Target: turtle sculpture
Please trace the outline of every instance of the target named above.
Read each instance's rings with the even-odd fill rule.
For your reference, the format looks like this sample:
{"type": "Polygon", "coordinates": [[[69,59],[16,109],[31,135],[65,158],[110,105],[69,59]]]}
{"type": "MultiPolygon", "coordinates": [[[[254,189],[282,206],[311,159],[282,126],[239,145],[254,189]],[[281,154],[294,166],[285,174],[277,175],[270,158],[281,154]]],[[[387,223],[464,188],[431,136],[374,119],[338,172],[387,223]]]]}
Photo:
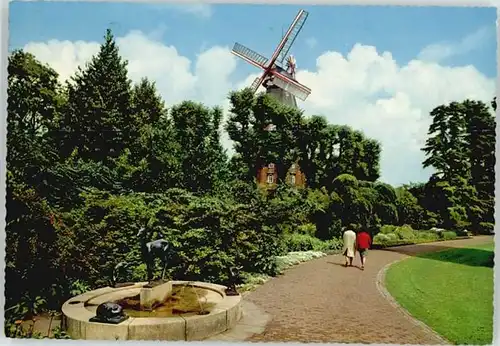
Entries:
{"type": "Polygon", "coordinates": [[[106,302],[101,304],[97,307],[96,316],[91,318],[89,321],[92,322],[106,323],[113,324],[117,324],[122,322],[129,318],[129,316],[125,314],[121,305],[114,303],[110,302],[106,302]]]}

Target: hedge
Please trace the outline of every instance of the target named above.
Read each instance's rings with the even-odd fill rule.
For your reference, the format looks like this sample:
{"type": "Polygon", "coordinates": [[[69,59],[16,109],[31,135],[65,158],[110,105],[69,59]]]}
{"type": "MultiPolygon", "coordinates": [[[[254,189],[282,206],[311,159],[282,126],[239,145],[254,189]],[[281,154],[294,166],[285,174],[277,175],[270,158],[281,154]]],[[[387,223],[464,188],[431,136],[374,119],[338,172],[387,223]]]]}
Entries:
{"type": "Polygon", "coordinates": [[[466,231],[460,233],[459,237],[456,232],[443,230],[444,229],[433,229],[428,231],[414,230],[408,225],[401,226],[385,225],[381,227],[381,232],[374,236],[372,248],[382,248],[395,246],[408,245],[456,239],[464,239],[469,238],[466,231]]]}

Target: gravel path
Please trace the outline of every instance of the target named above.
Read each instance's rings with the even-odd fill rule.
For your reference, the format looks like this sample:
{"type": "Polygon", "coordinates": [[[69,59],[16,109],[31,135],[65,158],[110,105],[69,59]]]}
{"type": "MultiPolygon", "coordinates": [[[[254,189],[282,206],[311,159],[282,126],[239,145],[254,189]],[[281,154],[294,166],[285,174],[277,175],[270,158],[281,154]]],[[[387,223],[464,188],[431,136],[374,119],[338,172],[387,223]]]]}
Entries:
{"type": "MultiPolygon", "coordinates": [[[[369,252],[364,272],[358,267],[343,267],[343,257],[335,254],[301,264],[291,269],[287,270],[285,274],[273,279],[249,294],[244,298],[260,307],[263,311],[272,316],[263,333],[253,335],[247,341],[275,341],[357,343],[428,344],[442,344],[444,340],[431,331],[407,316],[402,310],[390,302],[377,288],[377,274],[389,263],[417,253],[442,250],[455,247],[464,247],[493,241],[493,236],[482,236],[464,240],[458,240],[426,244],[404,246],[385,250],[373,250],[369,252]]],[[[355,266],[359,266],[359,256],[354,261],[355,266]]]]}

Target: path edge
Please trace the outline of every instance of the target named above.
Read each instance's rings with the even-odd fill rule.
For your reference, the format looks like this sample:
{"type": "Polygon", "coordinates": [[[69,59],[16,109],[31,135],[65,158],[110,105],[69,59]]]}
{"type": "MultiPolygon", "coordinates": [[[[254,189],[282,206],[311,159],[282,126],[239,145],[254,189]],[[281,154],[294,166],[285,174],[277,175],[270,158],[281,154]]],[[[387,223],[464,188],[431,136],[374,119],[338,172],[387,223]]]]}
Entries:
{"type": "Polygon", "coordinates": [[[429,326],[422,321],[416,318],[407,310],[398,303],[393,296],[389,293],[384,284],[387,270],[391,266],[399,262],[407,260],[412,257],[406,257],[406,258],[395,260],[387,264],[377,273],[376,282],[376,287],[379,292],[393,307],[402,312],[405,317],[412,323],[416,325],[421,327],[432,335],[443,344],[448,345],[452,345],[454,344],[439,334],[429,326]]]}
{"type": "Polygon", "coordinates": [[[265,332],[266,327],[272,319],[272,316],[264,311],[260,306],[250,301],[242,299],[242,317],[232,328],[203,340],[204,341],[227,342],[247,342],[246,340],[257,334],[261,334],[265,332]]]}

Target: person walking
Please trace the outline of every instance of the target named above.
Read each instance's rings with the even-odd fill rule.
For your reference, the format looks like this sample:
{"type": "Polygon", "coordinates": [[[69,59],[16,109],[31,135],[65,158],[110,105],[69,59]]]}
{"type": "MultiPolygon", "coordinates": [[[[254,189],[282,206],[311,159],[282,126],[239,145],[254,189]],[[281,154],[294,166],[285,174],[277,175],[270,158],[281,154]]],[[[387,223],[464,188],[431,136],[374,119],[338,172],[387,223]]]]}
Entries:
{"type": "Polygon", "coordinates": [[[345,266],[352,266],[353,259],[355,255],[356,249],[356,235],[354,231],[350,229],[347,229],[343,234],[343,254],[345,257],[346,263],[345,261],[345,266]]]}
{"type": "Polygon", "coordinates": [[[366,263],[367,252],[371,245],[371,237],[366,231],[362,230],[357,234],[356,239],[356,247],[360,255],[361,263],[361,269],[364,270],[364,267],[366,263]]]}

